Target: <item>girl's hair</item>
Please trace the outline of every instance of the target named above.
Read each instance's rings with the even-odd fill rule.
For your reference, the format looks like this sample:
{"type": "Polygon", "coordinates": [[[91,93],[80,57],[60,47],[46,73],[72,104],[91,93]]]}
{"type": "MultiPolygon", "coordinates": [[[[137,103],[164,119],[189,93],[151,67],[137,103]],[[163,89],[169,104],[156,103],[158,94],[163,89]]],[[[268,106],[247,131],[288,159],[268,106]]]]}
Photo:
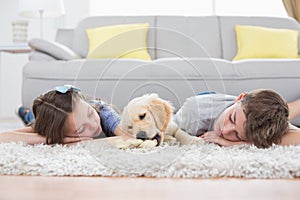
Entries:
{"type": "Polygon", "coordinates": [[[255,146],[264,148],[269,147],[273,144],[279,144],[288,127],[288,119],[289,113],[288,106],[285,100],[277,93],[271,90],[262,90],[255,90],[249,93],[243,98],[241,102],[244,107],[244,112],[246,117],[246,121],[244,125],[247,139],[255,145],[255,146]]]}
{"type": "Polygon", "coordinates": [[[46,143],[49,144],[59,143],[63,143],[64,138],[66,129],[65,125],[69,114],[73,112],[73,107],[78,99],[85,99],[83,95],[79,92],[70,90],[65,93],[61,93],[55,90],[47,92],[46,94],[40,96],[34,100],[32,109],[35,117],[35,121],[33,125],[34,130],[39,134],[46,137],[46,143]]]}

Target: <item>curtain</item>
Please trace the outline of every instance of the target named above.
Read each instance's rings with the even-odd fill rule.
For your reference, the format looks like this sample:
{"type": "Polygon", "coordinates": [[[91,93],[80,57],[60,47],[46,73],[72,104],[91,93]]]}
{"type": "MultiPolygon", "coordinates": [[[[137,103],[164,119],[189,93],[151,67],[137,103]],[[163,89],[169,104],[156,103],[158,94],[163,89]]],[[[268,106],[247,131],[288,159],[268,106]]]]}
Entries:
{"type": "Polygon", "coordinates": [[[282,1],[289,16],[295,19],[299,22],[300,22],[300,1],[298,0],[282,0],[282,1]]]}

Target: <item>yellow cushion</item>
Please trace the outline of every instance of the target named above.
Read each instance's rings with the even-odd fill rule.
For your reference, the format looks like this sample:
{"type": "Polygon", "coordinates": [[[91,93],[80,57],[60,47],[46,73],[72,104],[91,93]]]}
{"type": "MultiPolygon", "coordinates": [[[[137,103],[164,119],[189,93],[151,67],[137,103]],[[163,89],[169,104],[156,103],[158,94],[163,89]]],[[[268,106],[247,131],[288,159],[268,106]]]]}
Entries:
{"type": "Polygon", "coordinates": [[[298,58],[298,31],[294,30],[284,29],[278,29],[268,28],[256,26],[248,26],[236,25],[236,30],[238,50],[237,54],[233,60],[237,60],[249,58],[298,58]]]}
{"type": "Polygon", "coordinates": [[[88,59],[99,58],[131,58],[147,60],[152,60],[147,50],[147,38],[148,26],[147,22],[142,24],[126,24],[109,26],[99,27],[91,29],[86,30],[88,36],[89,42],[89,51],[87,57],[88,59]]]}

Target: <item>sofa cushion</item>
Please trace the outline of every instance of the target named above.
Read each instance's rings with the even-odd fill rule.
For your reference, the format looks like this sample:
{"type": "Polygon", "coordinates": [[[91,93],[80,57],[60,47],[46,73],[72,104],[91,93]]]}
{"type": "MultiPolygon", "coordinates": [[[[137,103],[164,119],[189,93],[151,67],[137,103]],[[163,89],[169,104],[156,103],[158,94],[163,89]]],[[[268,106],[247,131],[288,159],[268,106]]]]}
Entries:
{"type": "Polygon", "coordinates": [[[157,16],[156,41],[156,58],[177,57],[204,57],[221,58],[221,43],[220,39],[218,18],[215,16],[186,17],[183,16],[157,16]]]}
{"type": "Polygon", "coordinates": [[[300,60],[298,59],[285,59],[271,58],[269,59],[251,59],[235,61],[232,62],[234,69],[235,73],[235,77],[238,79],[251,79],[251,77],[255,79],[275,79],[292,78],[290,79],[296,78],[300,80],[300,66],[299,68],[300,60]]]}
{"type": "Polygon", "coordinates": [[[278,29],[268,28],[257,26],[246,26],[236,25],[236,31],[238,50],[237,54],[233,60],[237,60],[249,58],[298,58],[298,31],[286,29],[278,29]]]}
{"type": "Polygon", "coordinates": [[[39,62],[30,62],[24,67],[23,74],[23,79],[26,83],[23,89],[26,93],[23,97],[23,104],[30,105],[34,97],[44,92],[45,88],[52,88],[58,85],[71,84],[78,86],[90,97],[97,97],[102,98],[122,109],[132,97],[136,97],[146,93],[153,92],[159,93],[161,97],[172,102],[177,110],[186,98],[204,90],[223,91],[225,93],[224,82],[232,81],[233,74],[232,63],[219,59],[199,58],[188,59],[176,58],[170,58],[168,59],[159,59],[151,62],[134,59],[86,59],[69,61],[39,62]],[[34,90],[29,88],[35,85],[39,85],[34,90]]]}
{"type": "Polygon", "coordinates": [[[77,53],[83,57],[87,57],[89,47],[89,43],[88,38],[86,33],[86,29],[97,28],[95,27],[123,24],[144,23],[148,23],[149,25],[149,30],[147,36],[147,45],[150,50],[149,49],[149,53],[153,59],[154,57],[154,53],[151,49],[154,47],[155,41],[155,30],[154,32],[153,28],[155,25],[155,17],[153,16],[138,16],[140,17],[132,16],[97,16],[93,17],[90,17],[83,20],[82,20],[74,30],[73,41],[73,48],[77,53]]]}
{"type": "Polygon", "coordinates": [[[292,86],[293,87],[300,85],[300,59],[250,59],[235,61],[232,62],[235,73],[235,81],[232,81],[232,86],[227,88],[227,89],[236,91],[238,88],[241,92],[246,91],[262,88],[267,88],[274,89],[282,95],[287,101],[291,101],[299,98],[299,93],[292,90],[292,86]]]}
{"type": "Polygon", "coordinates": [[[69,29],[65,28],[61,28],[57,29],[55,37],[55,41],[68,47],[72,49],[73,47],[73,35],[74,29],[68,28],[69,29]]]}
{"type": "MultiPolygon", "coordinates": [[[[220,27],[220,31],[222,44],[222,54],[224,59],[231,60],[234,58],[237,53],[237,45],[235,27],[237,25],[244,25],[261,26],[271,28],[277,28],[290,29],[299,31],[300,30],[299,25],[294,19],[290,18],[265,17],[256,17],[236,16],[219,16],[220,27]]],[[[299,42],[299,38],[298,40],[298,50],[300,46],[299,42]]]]}
{"type": "Polygon", "coordinates": [[[133,58],[145,60],[151,60],[151,58],[147,51],[147,38],[148,24],[122,24],[120,25],[108,26],[104,26],[96,28],[88,29],[86,31],[88,36],[89,42],[89,52],[87,56],[88,59],[95,58],[133,58]]]}

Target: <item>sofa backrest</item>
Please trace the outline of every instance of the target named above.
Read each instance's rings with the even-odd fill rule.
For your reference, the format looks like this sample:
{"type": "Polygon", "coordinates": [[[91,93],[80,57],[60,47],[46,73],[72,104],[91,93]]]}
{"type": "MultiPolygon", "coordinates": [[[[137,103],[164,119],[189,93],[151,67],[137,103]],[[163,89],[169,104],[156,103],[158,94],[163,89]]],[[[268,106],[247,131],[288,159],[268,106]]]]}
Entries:
{"type": "MultiPolygon", "coordinates": [[[[102,26],[106,26],[122,24],[141,23],[149,23],[149,30],[147,36],[147,43],[148,47],[154,47],[155,41],[155,35],[154,31],[151,27],[155,27],[155,17],[153,16],[96,16],[94,17],[90,17],[86,18],[79,22],[78,26],[74,29],[73,42],[73,50],[83,57],[87,57],[89,47],[89,43],[88,38],[86,33],[86,29],[99,27],[102,26]]],[[[149,53],[152,58],[154,58],[154,53],[150,48],[149,53]]]]}
{"type": "Polygon", "coordinates": [[[73,47],[73,35],[74,29],[63,29],[61,28],[57,30],[55,38],[55,41],[64,45],[72,49],[73,47]]]}
{"type": "MultiPolygon", "coordinates": [[[[222,45],[222,54],[224,59],[231,60],[234,58],[237,53],[237,45],[235,27],[237,25],[243,25],[262,26],[272,28],[283,28],[296,30],[300,31],[300,29],[299,25],[295,20],[291,18],[269,17],[257,17],[237,16],[219,16],[220,30],[221,39],[222,45]]],[[[298,49],[300,49],[299,40],[298,38],[298,49]]]]}
{"type": "Polygon", "coordinates": [[[216,16],[202,16],[196,17],[174,16],[156,16],[156,58],[175,57],[208,57],[221,58],[221,46],[219,30],[218,19],[216,16]]]}
{"type": "MultiPolygon", "coordinates": [[[[149,29],[147,37],[147,47],[152,59],[172,57],[202,57],[223,58],[231,61],[235,56],[237,52],[237,47],[235,27],[237,24],[242,25],[246,25],[261,26],[273,28],[286,28],[300,31],[300,26],[293,18],[268,17],[264,16],[260,17],[234,16],[199,16],[195,17],[177,16],[96,16],[83,19],[73,31],[72,44],[72,49],[83,57],[87,57],[89,45],[86,29],[97,27],[121,24],[140,23],[149,23],[149,29]]],[[[298,42],[299,52],[300,50],[300,45],[299,38],[298,42]]]]}

